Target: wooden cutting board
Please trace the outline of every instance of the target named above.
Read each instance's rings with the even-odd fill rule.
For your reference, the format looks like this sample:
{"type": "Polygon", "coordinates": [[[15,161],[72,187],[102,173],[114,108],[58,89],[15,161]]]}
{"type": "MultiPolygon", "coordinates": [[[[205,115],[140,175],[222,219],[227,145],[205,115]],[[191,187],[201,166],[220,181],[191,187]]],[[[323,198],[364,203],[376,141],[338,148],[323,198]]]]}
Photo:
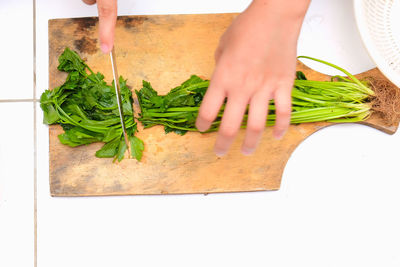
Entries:
{"type": "MultiPolygon", "coordinates": [[[[100,159],[93,156],[102,144],[95,144],[73,148],[62,145],[56,136],[63,131],[59,126],[49,126],[50,144],[50,187],[52,196],[84,196],[107,195],[202,193],[273,190],[279,189],[283,170],[292,152],[303,140],[330,123],[311,123],[291,126],[285,137],[279,141],[273,139],[271,128],[265,130],[262,142],[253,156],[243,156],[240,152],[240,147],[245,131],[241,131],[230,152],[223,158],[216,157],[213,152],[216,133],[205,134],[189,133],[184,136],[179,136],[172,133],[165,135],[162,126],[144,130],[139,126],[139,137],[146,143],[142,162],[127,159],[118,164],[112,163],[112,159],[100,159]]],[[[222,34],[237,14],[205,14],[197,15],[128,16],[118,18],[115,41],[119,74],[128,79],[128,84],[134,89],[140,89],[142,80],[150,81],[155,89],[161,93],[165,93],[194,74],[210,78],[214,65],[214,51],[222,34]]],[[[53,88],[63,83],[66,75],[57,70],[58,58],[66,46],[77,51],[94,71],[103,73],[108,81],[112,81],[112,76],[109,56],[102,54],[99,50],[97,18],[78,18],[49,20],[49,87],[53,88]]],[[[397,130],[397,126],[387,126],[379,118],[371,117],[366,124],[391,134],[397,130]]],[[[329,77],[313,71],[300,63],[296,66],[311,79],[325,80],[329,77]]],[[[376,68],[361,75],[365,76],[382,77],[376,68]]],[[[135,111],[139,112],[139,106],[135,104],[135,111]]]]}

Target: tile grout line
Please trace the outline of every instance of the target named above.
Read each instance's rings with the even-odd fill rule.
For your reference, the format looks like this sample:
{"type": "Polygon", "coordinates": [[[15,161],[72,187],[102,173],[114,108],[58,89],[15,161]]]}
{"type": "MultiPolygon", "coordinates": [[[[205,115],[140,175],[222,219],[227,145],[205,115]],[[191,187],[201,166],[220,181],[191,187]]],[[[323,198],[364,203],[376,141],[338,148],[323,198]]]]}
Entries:
{"type": "Polygon", "coordinates": [[[0,103],[14,103],[19,102],[24,103],[29,102],[27,103],[32,102],[38,102],[41,100],[37,99],[0,99],[0,103]]]}
{"type": "Polygon", "coordinates": [[[37,267],[37,117],[36,119],[37,111],[37,107],[36,102],[38,101],[36,98],[37,91],[36,90],[36,0],[32,0],[33,2],[33,100],[33,127],[34,133],[33,131],[34,145],[34,178],[33,176],[34,182],[34,239],[34,267],[37,267]]]}

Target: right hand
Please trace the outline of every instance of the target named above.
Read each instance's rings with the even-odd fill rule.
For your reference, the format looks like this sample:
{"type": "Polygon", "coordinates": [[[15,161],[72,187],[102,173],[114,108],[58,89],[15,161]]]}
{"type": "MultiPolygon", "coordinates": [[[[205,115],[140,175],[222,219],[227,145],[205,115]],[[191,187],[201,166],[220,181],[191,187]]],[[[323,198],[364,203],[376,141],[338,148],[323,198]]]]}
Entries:
{"type": "Polygon", "coordinates": [[[99,17],[99,31],[100,47],[103,53],[108,53],[111,51],[114,44],[114,34],[117,16],[117,0],[83,0],[83,2],[89,5],[93,5],[97,2],[98,13],[99,17]]]}
{"type": "Polygon", "coordinates": [[[268,102],[274,98],[276,109],[276,121],[273,134],[279,140],[289,127],[291,111],[291,95],[296,67],[296,51],[298,35],[310,0],[253,0],[252,4],[236,18],[221,38],[219,46],[215,54],[216,66],[206,93],[200,108],[196,123],[198,130],[203,132],[209,129],[219,112],[222,104],[227,100],[214,149],[218,156],[224,155],[228,150],[241,126],[246,109],[249,106],[246,134],[242,147],[242,153],[248,155],[254,152],[262,136],[268,112],[268,102]]]}

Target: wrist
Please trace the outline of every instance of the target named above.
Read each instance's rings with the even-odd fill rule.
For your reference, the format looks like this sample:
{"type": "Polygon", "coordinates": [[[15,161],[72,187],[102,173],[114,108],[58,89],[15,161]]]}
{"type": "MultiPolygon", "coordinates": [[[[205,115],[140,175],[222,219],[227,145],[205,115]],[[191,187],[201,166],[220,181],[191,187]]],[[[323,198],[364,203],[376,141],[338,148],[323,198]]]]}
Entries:
{"type": "Polygon", "coordinates": [[[296,41],[300,32],[303,21],[304,18],[311,0],[253,0],[253,1],[246,12],[251,14],[251,17],[258,21],[259,25],[264,25],[265,27],[279,29],[279,31],[285,33],[285,38],[289,40],[296,41]]]}
{"type": "Polygon", "coordinates": [[[253,0],[250,6],[255,8],[266,15],[275,15],[285,19],[294,20],[300,20],[302,21],[305,15],[310,4],[311,0],[253,0]]]}

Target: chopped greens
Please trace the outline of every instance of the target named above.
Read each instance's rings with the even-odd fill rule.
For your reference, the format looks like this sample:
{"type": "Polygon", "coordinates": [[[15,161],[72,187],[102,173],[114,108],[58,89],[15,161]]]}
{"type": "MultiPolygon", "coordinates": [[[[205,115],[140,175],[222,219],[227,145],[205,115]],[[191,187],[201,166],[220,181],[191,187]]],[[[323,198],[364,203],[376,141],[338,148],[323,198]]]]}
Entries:
{"type": "MultiPolygon", "coordinates": [[[[40,102],[44,115],[43,122],[46,124],[58,124],[62,126],[65,132],[58,136],[60,143],[73,147],[84,145],[96,142],[101,142],[105,143],[103,147],[96,152],[96,156],[102,158],[113,158],[116,160],[121,161],[127,148],[124,139],[120,121],[119,114],[114,86],[114,80],[110,86],[104,80],[104,76],[100,73],[94,73],[85,62],[81,59],[77,53],[66,47],[64,51],[60,56],[58,70],[69,73],[66,80],[62,85],[51,90],[47,90],[41,95],[40,102]]],[[[122,107],[125,119],[126,130],[131,144],[132,144],[131,155],[139,161],[142,156],[142,152],[144,148],[143,143],[140,139],[134,136],[137,131],[137,125],[134,119],[132,104],[132,93],[122,76],[119,79],[122,102],[122,107]]]]}

